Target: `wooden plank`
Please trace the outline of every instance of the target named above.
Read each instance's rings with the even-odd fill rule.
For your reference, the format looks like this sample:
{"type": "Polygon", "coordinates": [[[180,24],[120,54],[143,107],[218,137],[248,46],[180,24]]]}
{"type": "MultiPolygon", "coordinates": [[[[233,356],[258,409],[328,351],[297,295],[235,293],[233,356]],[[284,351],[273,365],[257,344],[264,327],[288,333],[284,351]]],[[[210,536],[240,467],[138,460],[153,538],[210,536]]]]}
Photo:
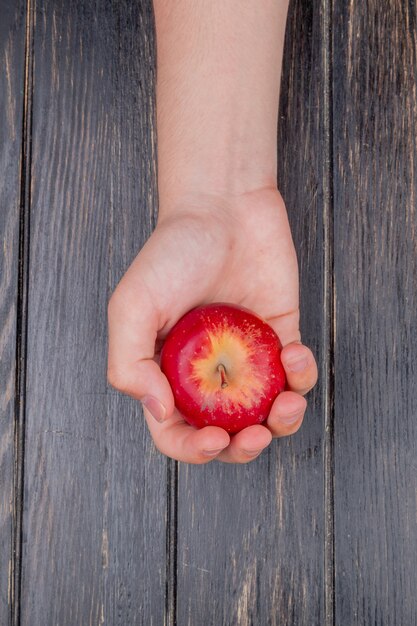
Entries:
{"type": "Polygon", "coordinates": [[[417,184],[416,5],[412,2],[367,0],[368,2],[336,3],[334,11],[334,165],[336,321],[335,454],[335,504],[336,624],[374,624],[391,626],[417,623],[417,570],[415,564],[417,549],[417,388],[416,384],[417,342],[417,217],[416,210],[417,184]]]}
{"type": "Polygon", "coordinates": [[[15,367],[17,332],[19,265],[19,234],[21,187],[21,157],[24,87],[25,43],[25,2],[4,1],[0,3],[0,161],[1,168],[0,185],[0,229],[2,244],[0,252],[0,624],[12,624],[15,602],[15,573],[19,566],[14,557],[18,548],[19,537],[16,501],[18,497],[15,468],[20,462],[20,456],[18,430],[18,404],[15,399],[16,393],[16,371],[15,367]]]}
{"type": "MultiPolygon", "coordinates": [[[[106,598],[106,623],[118,625],[138,624],[159,626],[165,622],[165,587],[166,583],[165,540],[167,493],[167,460],[155,450],[138,403],[114,392],[109,395],[109,468],[108,535],[110,554],[108,587],[112,595],[106,598]]],[[[153,229],[157,209],[154,105],[155,59],[152,1],[140,2],[120,0],[113,7],[117,24],[117,47],[119,55],[115,65],[113,94],[114,106],[112,197],[111,254],[109,264],[109,295],[153,229]]]]}
{"type": "MultiPolygon", "coordinates": [[[[179,465],[177,623],[191,625],[204,616],[204,624],[275,625],[307,625],[324,623],[324,525],[325,513],[324,490],[323,410],[325,389],[321,383],[310,397],[310,406],[303,428],[293,437],[274,442],[268,451],[248,466],[230,466],[214,463],[198,468],[179,465]]],[[[288,23],[280,115],[279,172],[280,186],[287,204],[299,257],[301,274],[302,330],[304,341],[312,347],[320,364],[323,359],[323,328],[328,327],[323,311],[323,225],[321,218],[323,195],[323,164],[319,148],[323,132],[323,88],[321,13],[308,2],[300,1],[292,5],[288,23]]]]}
{"type": "Polygon", "coordinates": [[[121,3],[43,0],[36,7],[32,189],[28,340],[27,413],[22,624],[163,624],[164,611],[166,464],[153,450],[138,405],[106,386],[106,306],[109,294],[149,232],[151,222],[153,166],[151,114],[152,48],[149,38],[150,4],[121,3]]]}

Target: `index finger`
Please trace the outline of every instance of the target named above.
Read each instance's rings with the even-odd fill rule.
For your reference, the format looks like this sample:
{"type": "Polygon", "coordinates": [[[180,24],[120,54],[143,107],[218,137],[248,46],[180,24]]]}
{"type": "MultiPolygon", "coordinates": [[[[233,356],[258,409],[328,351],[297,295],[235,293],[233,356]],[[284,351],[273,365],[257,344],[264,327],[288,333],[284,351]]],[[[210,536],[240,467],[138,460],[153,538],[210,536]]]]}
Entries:
{"type": "Polygon", "coordinates": [[[141,401],[145,398],[150,398],[157,401],[148,404],[158,407],[158,402],[161,408],[159,415],[153,415],[158,421],[171,415],[174,409],[174,399],[169,383],[154,359],[155,345],[158,330],[159,314],[153,305],[146,288],[135,285],[134,290],[127,282],[119,284],[109,303],[108,310],[109,334],[108,363],[108,380],[116,389],[141,401]]]}

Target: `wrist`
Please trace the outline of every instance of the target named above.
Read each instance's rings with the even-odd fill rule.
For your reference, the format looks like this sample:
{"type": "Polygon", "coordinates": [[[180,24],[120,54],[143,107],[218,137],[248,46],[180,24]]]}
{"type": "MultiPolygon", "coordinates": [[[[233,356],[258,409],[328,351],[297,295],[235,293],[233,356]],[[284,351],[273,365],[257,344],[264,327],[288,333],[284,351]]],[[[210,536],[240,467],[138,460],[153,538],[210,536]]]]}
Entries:
{"type": "Polygon", "coordinates": [[[265,189],[276,189],[277,185],[276,176],[276,166],[275,159],[271,158],[269,164],[264,166],[259,163],[247,163],[244,158],[240,159],[238,154],[235,158],[224,158],[217,156],[211,164],[195,161],[189,166],[177,163],[175,168],[166,168],[158,163],[158,184],[159,204],[161,208],[179,205],[183,203],[187,204],[195,198],[234,198],[265,189]]]}
{"type": "Polygon", "coordinates": [[[254,124],[253,108],[249,99],[239,107],[222,111],[220,115],[205,116],[205,120],[182,119],[178,117],[174,123],[165,118],[163,107],[158,107],[158,191],[161,205],[173,205],[178,198],[192,196],[215,196],[224,197],[241,195],[257,189],[276,187],[277,169],[277,108],[254,124]]]}
{"type": "Polygon", "coordinates": [[[214,222],[225,225],[232,223],[234,229],[239,229],[252,222],[253,217],[265,211],[272,216],[277,212],[287,215],[284,201],[274,181],[272,185],[244,191],[240,193],[204,193],[200,190],[195,193],[190,191],[182,194],[172,194],[170,200],[166,203],[162,197],[159,203],[158,223],[185,218],[197,219],[204,229],[214,222]]]}

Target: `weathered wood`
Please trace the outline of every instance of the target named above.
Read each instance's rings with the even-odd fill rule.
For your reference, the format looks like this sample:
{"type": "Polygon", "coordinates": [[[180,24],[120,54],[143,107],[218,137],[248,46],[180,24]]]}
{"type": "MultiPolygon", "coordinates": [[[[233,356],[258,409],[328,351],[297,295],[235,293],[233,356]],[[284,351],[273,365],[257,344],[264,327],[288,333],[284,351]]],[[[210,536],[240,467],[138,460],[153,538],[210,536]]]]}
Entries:
{"type": "Polygon", "coordinates": [[[150,4],[44,0],[36,6],[32,158],[31,248],[29,293],[23,585],[21,603],[22,624],[162,624],[164,617],[166,462],[154,452],[137,403],[118,394],[106,386],[106,304],[110,293],[148,234],[153,217],[153,150],[151,94],[153,79],[150,4]]]}
{"type": "MultiPolygon", "coordinates": [[[[109,396],[109,503],[108,507],[109,577],[105,587],[111,595],[106,599],[105,624],[159,626],[165,622],[166,562],[166,490],[167,460],[155,450],[138,403],[113,391],[109,396]]],[[[155,223],[156,203],[154,98],[155,62],[153,19],[151,2],[135,2],[120,0],[113,7],[117,24],[115,33],[118,52],[117,60],[114,64],[113,103],[112,209],[111,214],[109,273],[109,296],[149,235],[155,223]]]]}
{"type": "MultiPolygon", "coordinates": [[[[230,466],[214,463],[198,468],[180,465],[178,524],[178,580],[177,599],[179,624],[236,625],[307,625],[324,623],[324,555],[323,404],[324,390],[322,382],[310,397],[310,405],[303,429],[294,437],[277,441],[259,459],[247,466],[230,466]]],[[[322,101],[323,97],[321,15],[308,1],[292,4],[288,25],[282,86],[279,153],[279,184],[287,204],[299,257],[301,274],[302,333],[305,343],[311,345],[319,361],[323,360],[323,328],[327,323],[323,311],[323,224],[321,218],[323,195],[323,164],[317,147],[323,139],[322,101]]]]}
{"type": "Polygon", "coordinates": [[[0,235],[2,243],[0,254],[0,623],[5,625],[12,624],[14,610],[16,570],[20,566],[14,557],[18,551],[19,535],[19,522],[17,474],[21,467],[21,456],[19,432],[19,403],[16,399],[16,360],[19,266],[19,234],[21,191],[21,172],[24,165],[21,160],[24,103],[25,27],[25,2],[6,1],[0,3],[0,170],[0,235]]]}
{"type": "Polygon", "coordinates": [[[336,333],[335,384],[335,506],[336,623],[353,625],[374,624],[391,626],[417,623],[417,514],[417,369],[417,220],[416,207],[417,189],[416,6],[413,2],[367,0],[363,2],[336,3],[334,9],[334,169],[336,333]]]}
{"type": "Polygon", "coordinates": [[[367,1],[363,3],[333,2],[332,25],[328,22],[330,3],[293,2],[289,19],[282,87],[279,153],[279,185],[286,200],[300,262],[303,340],[314,349],[322,371],[320,383],[309,399],[310,406],[303,428],[295,437],[278,441],[250,466],[187,466],[168,463],[154,450],[137,404],[106,387],[106,301],[155,223],[154,50],[151,3],[38,0],[34,10],[34,58],[29,31],[27,77],[34,67],[33,111],[29,84],[24,75],[26,3],[0,3],[0,231],[4,242],[0,256],[0,623],[10,625],[137,624],[278,625],[330,624],[334,624],[400,626],[417,623],[415,555],[417,551],[417,395],[416,384],[417,341],[416,138],[417,116],[416,9],[413,3],[367,1]],[[27,360],[19,361],[21,388],[16,390],[15,346],[25,358],[26,287],[23,283],[29,257],[27,360]],[[23,431],[26,416],[23,535],[19,523],[23,431]],[[334,259],[335,323],[330,327],[332,275],[334,259]],[[21,538],[23,547],[21,599],[18,592],[21,538]],[[332,406],[332,348],[335,352],[335,394],[332,406]],[[333,590],[333,530],[335,543],[335,586],[333,590]],[[30,250],[25,247],[30,216],[30,250]],[[332,56],[327,43],[332,32],[332,56]]]}

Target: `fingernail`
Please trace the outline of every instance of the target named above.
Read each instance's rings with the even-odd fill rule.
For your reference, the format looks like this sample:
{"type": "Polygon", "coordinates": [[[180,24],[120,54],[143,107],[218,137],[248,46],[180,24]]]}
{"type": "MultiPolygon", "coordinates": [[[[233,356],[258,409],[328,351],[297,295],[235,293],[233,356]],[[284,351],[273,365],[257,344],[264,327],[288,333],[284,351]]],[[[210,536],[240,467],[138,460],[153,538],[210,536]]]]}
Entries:
{"type": "Polygon", "coordinates": [[[149,395],[144,397],[141,401],[143,405],[157,422],[161,423],[164,421],[166,414],[166,410],[163,404],[159,400],[152,396],[149,395]]]}
{"type": "Polygon", "coordinates": [[[306,369],[308,364],[308,360],[306,357],[302,357],[297,359],[291,360],[286,364],[288,369],[292,372],[300,372],[306,369]]]}
{"type": "Polygon", "coordinates": [[[203,450],[203,454],[210,457],[215,456],[220,453],[223,449],[222,447],[221,449],[211,450],[203,450]]]}
{"type": "Polygon", "coordinates": [[[280,418],[281,423],[288,425],[294,424],[296,422],[302,417],[302,413],[300,411],[296,411],[298,412],[292,414],[288,414],[280,418]]]}

